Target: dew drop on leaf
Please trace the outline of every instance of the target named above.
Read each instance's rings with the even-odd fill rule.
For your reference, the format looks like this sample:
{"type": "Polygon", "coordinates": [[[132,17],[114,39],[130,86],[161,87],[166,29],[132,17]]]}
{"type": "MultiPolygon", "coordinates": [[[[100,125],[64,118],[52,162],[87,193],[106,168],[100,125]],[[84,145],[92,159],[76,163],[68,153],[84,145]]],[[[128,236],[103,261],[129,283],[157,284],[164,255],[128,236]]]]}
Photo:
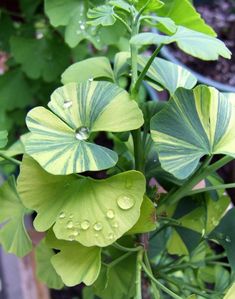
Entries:
{"type": "Polygon", "coordinates": [[[75,237],[74,239],[74,235],[69,235],[68,239],[70,240],[68,241],[74,241],[75,237]]]}
{"type": "Polygon", "coordinates": [[[117,224],[116,222],[112,224],[112,227],[117,228],[118,228],[118,222],[117,224]]]}
{"type": "Polygon", "coordinates": [[[68,229],[72,229],[74,226],[72,221],[68,221],[67,226],[68,229]]]}
{"type": "Polygon", "coordinates": [[[94,79],[93,78],[89,78],[88,80],[89,82],[93,82],[94,79]]]}
{"type": "Polygon", "coordinates": [[[106,214],[107,218],[112,219],[116,216],[115,215],[114,211],[110,209],[111,210],[108,210],[106,214]]]}
{"type": "Polygon", "coordinates": [[[85,30],[85,25],[83,24],[81,24],[80,27],[81,30],[85,30]]]}
{"type": "Polygon", "coordinates": [[[225,240],[227,243],[231,243],[231,239],[230,236],[226,236],[225,240]]]}
{"type": "Polygon", "coordinates": [[[118,197],[117,202],[118,206],[122,209],[124,210],[128,210],[132,208],[134,206],[135,202],[135,201],[132,197],[124,195],[122,195],[118,197]]]}
{"type": "Polygon", "coordinates": [[[95,223],[93,227],[94,229],[94,230],[98,231],[102,230],[103,226],[102,223],[98,222],[96,223],[95,223]]]}
{"type": "Polygon", "coordinates": [[[74,230],[73,234],[75,237],[79,235],[80,231],[78,230],[74,230]]]}
{"type": "Polygon", "coordinates": [[[72,213],[69,215],[69,219],[72,219],[74,216],[72,213]]]}
{"type": "Polygon", "coordinates": [[[67,109],[71,107],[72,105],[72,101],[70,100],[65,100],[63,106],[64,109],[67,109]]]}
{"type": "Polygon", "coordinates": [[[59,214],[59,219],[64,219],[65,218],[65,214],[66,213],[62,212],[59,214]]]}
{"type": "Polygon", "coordinates": [[[113,233],[109,233],[107,239],[110,240],[114,239],[114,234],[113,233]]]}
{"type": "Polygon", "coordinates": [[[81,228],[84,230],[87,230],[90,226],[90,222],[88,220],[84,220],[81,224],[81,228]]]}
{"type": "Polygon", "coordinates": [[[79,128],[75,131],[75,135],[76,139],[81,140],[87,140],[89,137],[89,129],[87,127],[83,126],[79,128]]]}

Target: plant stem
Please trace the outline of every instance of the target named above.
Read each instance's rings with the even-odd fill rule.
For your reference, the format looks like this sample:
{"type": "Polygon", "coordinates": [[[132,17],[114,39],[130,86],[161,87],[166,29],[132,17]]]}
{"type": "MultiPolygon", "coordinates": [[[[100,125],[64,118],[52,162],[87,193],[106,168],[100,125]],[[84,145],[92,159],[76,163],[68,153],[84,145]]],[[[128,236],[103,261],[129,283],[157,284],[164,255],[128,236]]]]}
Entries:
{"type": "Polygon", "coordinates": [[[120,17],[118,16],[120,15],[114,14],[115,18],[119,20],[126,28],[129,33],[130,33],[131,35],[132,31],[130,27],[127,22],[120,17]]]}
{"type": "Polygon", "coordinates": [[[139,251],[144,247],[140,246],[133,248],[129,248],[121,245],[116,242],[111,245],[118,249],[122,251],[129,252],[135,252],[139,251]]]}
{"type": "Polygon", "coordinates": [[[2,153],[0,153],[0,157],[18,166],[22,165],[21,164],[21,161],[18,161],[18,160],[8,156],[2,153]]]}
{"type": "Polygon", "coordinates": [[[137,255],[136,272],[136,294],[135,299],[142,299],[142,268],[143,252],[144,252],[142,247],[142,250],[139,251],[137,255]]]}
{"type": "Polygon", "coordinates": [[[155,50],[149,59],[147,63],[142,71],[139,76],[135,84],[134,89],[137,92],[139,90],[141,83],[142,82],[150,67],[155,58],[159,53],[163,46],[164,45],[160,45],[159,47],[155,49],[155,50]]]}
{"type": "Polygon", "coordinates": [[[135,169],[139,171],[143,171],[143,149],[141,137],[141,131],[142,130],[138,129],[131,132],[132,134],[134,146],[134,150],[135,164],[135,169]]]}
{"type": "Polygon", "coordinates": [[[202,164],[201,166],[191,178],[172,194],[171,192],[164,198],[160,204],[164,204],[169,203],[173,204],[177,203],[180,199],[187,195],[192,189],[193,187],[208,176],[234,159],[230,157],[226,156],[209,166],[208,165],[212,157],[208,157],[202,164]]]}
{"type": "Polygon", "coordinates": [[[235,188],[235,183],[231,183],[229,184],[224,184],[212,186],[207,187],[195,190],[193,190],[189,192],[188,191],[187,197],[189,194],[189,196],[200,193],[207,192],[213,190],[224,189],[235,188]]]}
{"type": "Polygon", "coordinates": [[[107,267],[111,268],[112,267],[113,267],[123,260],[127,258],[128,257],[134,253],[132,251],[128,251],[130,252],[127,252],[118,258],[114,260],[108,264],[107,263],[107,267]]]}
{"type": "Polygon", "coordinates": [[[172,297],[172,298],[177,299],[181,299],[183,298],[179,296],[166,287],[160,282],[150,273],[145,265],[145,264],[142,263],[142,266],[145,272],[154,283],[161,289],[166,293],[172,297]]]}
{"type": "MultiPolygon", "coordinates": [[[[153,275],[153,274],[150,262],[146,251],[144,253],[144,261],[147,268],[152,275],[153,275]]],[[[154,298],[157,299],[159,298],[159,294],[158,290],[152,280],[151,279],[152,290],[154,298]]]]}

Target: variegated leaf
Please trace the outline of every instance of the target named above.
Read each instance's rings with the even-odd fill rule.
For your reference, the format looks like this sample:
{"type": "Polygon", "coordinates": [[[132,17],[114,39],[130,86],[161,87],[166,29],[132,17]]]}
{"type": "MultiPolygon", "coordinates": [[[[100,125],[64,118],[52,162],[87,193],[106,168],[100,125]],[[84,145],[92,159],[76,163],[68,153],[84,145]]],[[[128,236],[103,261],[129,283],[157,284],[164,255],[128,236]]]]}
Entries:
{"type": "Polygon", "coordinates": [[[235,99],[230,95],[223,94],[214,88],[201,85],[192,90],[187,90],[180,87],[173,96],[166,108],[154,116],[151,121],[151,133],[159,155],[159,159],[162,166],[165,170],[171,173],[178,178],[183,179],[188,177],[196,168],[201,157],[205,155],[223,154],[235,157],[235,99]]]}
{"type": "Polygon", "coordinates": [[[92,132],[103,131],[122,132],[139,128],[143,123],[143,118],[142,113],[137,104],[131,100],[128,93],[114,84],[106,82],[89,82],[79,83],[81,84],[71,83],[59,88],[52,94],[51,99],[48,105],[51,111],[41,107],[37,107],[29,112],[26,119],[27,125],[31,132],[26,142],[26,152],[34,158],[47,171],[54,174],[67,174],[106,169],[115,165],[118,158],[116,153],[104,147],[89,142],[89,137],[92,132]]]}

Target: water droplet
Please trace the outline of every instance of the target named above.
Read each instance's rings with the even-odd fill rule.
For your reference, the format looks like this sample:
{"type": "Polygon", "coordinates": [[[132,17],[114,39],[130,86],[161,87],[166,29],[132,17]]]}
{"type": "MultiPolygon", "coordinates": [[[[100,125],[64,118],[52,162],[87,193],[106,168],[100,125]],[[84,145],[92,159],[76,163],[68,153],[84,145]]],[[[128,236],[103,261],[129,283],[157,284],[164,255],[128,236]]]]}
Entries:
{"type": "Polygon", "coordinates": [[[157,161],[157,159],[154,159],[153,162],[156,163],[157,161]]]}
{"type": "Polygon", "coordinates": [[[72,105],[73,104],[71,100],[65,100],[63,106],[64,109],[67,109],[71,107],[72,105]]]}
{"type": "Polygon", "coordinates": [[[98,231],[102,230],[103,226],[102,223],[98,222],[96,223],[95,223],[93,227],[94,229],[94,230],[98,231]]]}
{"type": "Polygon", "coordinates": [[[62,212],[59,214],[59,219],[64,219],[65,218],[65,214],[66,213],[62,212]]]}
{"type": "Polygon", "coordinates": [[[107,239],[110,240],[114,239],[114,234],[113,233],[109,233],[107,239]]]}
{"type": "Polygon", "coordinates": [[[72,219],[74,216],[72,213],[69,215],[69,219],[72,219]]]}
{"type": "Polygon", "coordinates": [[[74,241],[75,240],[74,235],[69,235],[68,239],[70,240],[68,241],[74,241]]]}
{"type": "Polygon", "coordinates": [[[80,27],[81,30],[85,30],[85,25],[83,24],[81,24],[80,27]]]}
{"type": "Polygon", "coordinates": [[[217,226],[219,222],[218,221],[214,216],[211,220],[211,222],[213,226],[217,226]]]}
{"type": "Polygon", "coordinates": [[[75,131],[75,135],[78,140],[87,140],[89,137],[89,129],[87,127],[83,126],[79,128],[75,131]]]}
{"type": "Polygon", "coordinates": [[[112,219],[116,216],[115,215],[114,211],[110,209],[111,210],[108,210],[106,214],[107,218],[112,219]]]}
{"type": "Polygon", "coordinates": [[[73,235],[73,236],[77,237],[79,235],[80,231],[78,230],[74,230],[73,235]]]}
{"type": "Polygon", "coordinates": [[[87,80],[90,82],[92,82],[94,79],[92,77],[87,80]]]}
{"type": "Polygon", "coordinates": [[[77,22],[80,24],[84,23],[80,20],[77,22]]]}
{"type": "Polygon", "coordinates": [[[99,44],[101,40],[99,39],[101,38],[97,38],[97,41],[99,44]]]}
{"type": "Polygon", "coordinates": [[[118,228],[118,223],[114,223],[113,222],[112,227],[117,228],[118,228]]]}
{"type": "Polygon", "coordinates": [[[81,224],[81,228],[84,230],[87,230],[90,226],[90,222],[88,220],[84,220],[81,224]]]}
{"type": "Polygon", "coordinates": [[[72,221],[68,221],[67,226],[68,229],[72,229],[74,226],[72,221]]]}
{"type": "Polygon", "coordinates": [[[231,239],[230,236],[226,236],[225,240],[227,243],[231,243],[231,239]]]}
{"type": "Polygon", "coordinates": [[[132,197],[124,195],[122,195],[118,197],[117,202],[118,206],[122,209],[124,210],[128,210],[132,208],[134,206],[135,202],[135,201],[132,197]]]}
{"type": "Polygon", "coordinates": [[[77,30],[76,33],[78,35],[82,32],[79,30],[77,30]]]}

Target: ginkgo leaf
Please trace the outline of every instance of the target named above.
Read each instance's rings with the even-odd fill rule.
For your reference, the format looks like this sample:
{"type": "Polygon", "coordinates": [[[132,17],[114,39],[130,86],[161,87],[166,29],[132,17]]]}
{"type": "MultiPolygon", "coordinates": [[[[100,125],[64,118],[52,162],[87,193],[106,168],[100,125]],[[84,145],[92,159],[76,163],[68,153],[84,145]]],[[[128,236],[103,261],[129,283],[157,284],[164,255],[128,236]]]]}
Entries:
{"type": "Polygon", "coordinates": [[[101,266],[101,248],[97,247],[85,247],[80,244],[76,242],[72,242],[64,241],[56,239],[53,233],[49,232],[46,238],[46,244],[52,248],[60,251],[51,258],[51,262],[54,268],[65,284],[66,285],[71,287],[79,284],[82,282],[88,285],[93,284],[97,278],[99,274],[101,266]]]}
{"type": "Polygon", "coordinates": [[[8,140],[7,135],[8,137],[8,132],[4,130],[5,131],[0,131],[0,148],[6,147],[4,146],[6,145],[8,140]]]}
{"type": "Polygon", "coordinates": [[[157,11],[157,15],[160,16],[164,17],[168,17],[174,21],[177,25],[180,25],[196,31],[198,31],[207,34],[207,35],[216,36],[216,34],[214,30],[208,25],[205,22],[198,12],[196,10],[190,1],[186,0],[164,0],[164,6],[163,6],[157,11]]]}
{"type": "Polygon", "coordinates": [[[63,74],[62,75],[62,83],[65,84],[73,82],[80,83],[86,81],[90,79],[102,78],[106,78],[111,79],[112,82],[114,79],[113,71],[112,70],[111,65],[107,57],[92,57],[73,64],[65,70],[63,74]]]}
{"type": "Polygon", "coordinates": [[[131,130],[139,128],[143,123],[143,118],[142,113],[135,101],[131,100],[128,93],[114,84],[106,82],[89,82],[79,83],[81,84],[71,83],[57,89],[52,95],[48,106],[55,114],[48,110],[42,107],[37,107],[30,111],[27,116],[26,121],[28,127],[32,133],[26,141],[26,152],[39,162],[39,164],[49,172],[55,174],[67,174],[83,172],[88,170],[92,171],[110,168],[116,164],[118,158],[116,153],[109,149],[89,142],[90,133],[100,131],[108,131],[119,132],[131,130]]]}
{"type": "Polygon", "coordinates": [[[107,246],[119,238],[135,224],[139,218],[140,214],[140,210],[145,190],[145,180],[143,175],[136,171],[129,171],[109,178],[104,180],[95,180],[88,177],[83,177],[74,175],[66,176],[55,176],[48,173],[41,168],[34,160],[25,155],[18,181],[18,189],[25,205],[38,212],[34,222],[35,228],[39,231],[45,231],[54,225],[53,229],[57,238],[67,240],[75,240],[86,246],[107,246]]]}
{"type": "Polygon", "coordinates": [[[13,253],[20,257],[22,257],[29,253],[32,248],[31,241],[26,231],[24,223],[24,217],[27,212],[27,210],[23,205],[19,196],[16,189],[14,177],[10,177],[10,179],[1,186],[0,191],[0,221],[3,225],[0,230],[0,242],[6,252],[13,253]]]}
{"type": "Polygon", "coordinates": [[[136,35],[131,39],[131,43],[141,46],[144,45],[156,44],[157,45],[165,45],[176,42],[179,48],[188,54],[203,60],[217,60],[221,56],[225,58],[230,59],[232,54],[222,41],[212,36],[207,35],[203,33],[192,30],[184,27],[178,26],[177,30],[174,35],[169,36],[163,35],[156,33],[141,33],[136,35]]]}
{"type": "Polygon", "coordinates": [[[144,196],[144,199],[142,203],[141,208],[140,216],[137,222],[127,233],[127,234],[131,234],[144,233],[152,231],[156,229],[156,209],[152,201],[146,196],[144,196]]]}
{"type": "MultiPolygon", "coordinates": [[[[186,69],[180,66],[168,61],[161,58],[155,58],[149,69],[146,76],[166,89],[172,94],[176,91],[177,88],[182,87],[189,89],[193,88],[197,82],[197,78],[193,75],[186,69]]],[[[150,57],[144,56],[139,56],[138,59],[139,67],[140,71],[142,71],[147,62],[150,57]]]]}
{"type": "Polygon", "coordinates": [[[102,5],[88,10],[88,15],[87,13],[88,18],[92,19],[93,20],[89,20],[87,23],[92,25],[94,26],[98,26],[100,25],[105,26],[109,26],[114,24],[116,20],[114,13],[113,7],[112,7],[108,5],[102,5]]]}
{"type": "Polygon", "coordinates": [[[48,82],[54,81],[63,71],[69,63],[70,55],[69,49],[61,40],[57,38],[47,39],[46,38],[40,39],[28,38],[17,36],[11,38],[11,48],[12,54],[17,62],[21,64],[23,70],[27,75],[29,77],[33,79],[37,79],[41,77],[48,82]]]}
{"type": "Polygon", "coordinates": [[[162,110],[153,117],[151,121],[151,134],[155,143],[161,165],[165,170],[171,173],[178,178],[183,179],[188,177],[195,170],[198,165],[200,158],[206,155],[223,154],[235,157],[235,103],[233,97],[220,93],[214,88],[201,85],[192,90],[188,90],[180,88],[176,91],[166,108],[162,110]]]}
{"type": "MultiPolygon", "coordinates": [[[[145,12],[150,12],[148,11],[156,12],[156,10],[157,10],[164,6],[164,2],[160,0],[150,0],[146,7],[145,12]]],[[[147,1],[145,0],[138,0],[136,4],[137,9],[139,10],[145,6],[147,1]]]]}
{"type": "Polygon", "coordinates": [[[64,284],[60,277],[56,272],[54,268],[51,263],[51,259],[54,255],[54,253],[52,249],[48,247],[45,241],[45,239],[43,239],[36,248],[35,254],[36,260],[36,273],[38,278],[45,283],[50,288],[55,289],[59,289],[63,288],[64,284]]]}
{"type": "Polygon", "coordinates": [[[86,39],[90,41],[98,48],[101,46],[100,41],[100,33],[95,27],[87,25],[87,7],[85,1],[69,0],[66,1],[62,0],[45,0],[45,11],[53,27],[65,26],[65,40],[68,45],[73,48],[77,46],[82,40],[86,39]]]}

